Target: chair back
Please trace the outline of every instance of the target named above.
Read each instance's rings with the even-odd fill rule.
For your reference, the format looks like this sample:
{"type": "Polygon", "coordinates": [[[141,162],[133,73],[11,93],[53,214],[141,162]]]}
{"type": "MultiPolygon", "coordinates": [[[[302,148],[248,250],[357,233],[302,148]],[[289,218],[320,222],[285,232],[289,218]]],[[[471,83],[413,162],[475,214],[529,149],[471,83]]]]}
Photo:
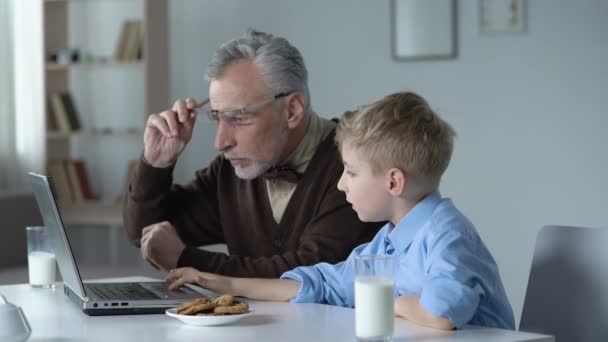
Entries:
{"type": "Polygon", "coordinates": [[[27,251],[25,229],[26,226],[44,225],[33,193],[29,192],[21,192],[19,193],[4,193],[0,194],[0,269],[11,267],[23,266],[27,264],[27,251]]]}
{"type": "Polygon", "coordinates": [[[545,226],[540,230],[537,239],[520,322],[519,330],[554,335],[557,342],[568,341],[586,342],[591,341],[608,341],[608,229],[556,226],[545,226]]]}

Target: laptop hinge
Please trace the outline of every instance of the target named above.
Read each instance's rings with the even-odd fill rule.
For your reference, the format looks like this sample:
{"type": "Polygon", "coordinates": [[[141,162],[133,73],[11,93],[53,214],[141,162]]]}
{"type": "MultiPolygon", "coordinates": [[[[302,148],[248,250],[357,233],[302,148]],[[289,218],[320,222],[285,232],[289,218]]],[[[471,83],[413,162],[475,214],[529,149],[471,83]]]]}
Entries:
{"type": "Polygon", "coordinates": [[[81,297],[74,291],[65,283],[63,284],[64,294],[68,295],[68,297],[75,298],[75,297],[82,301],[84,303],[88,303],[90,300],[88,296],[81,297]]]}

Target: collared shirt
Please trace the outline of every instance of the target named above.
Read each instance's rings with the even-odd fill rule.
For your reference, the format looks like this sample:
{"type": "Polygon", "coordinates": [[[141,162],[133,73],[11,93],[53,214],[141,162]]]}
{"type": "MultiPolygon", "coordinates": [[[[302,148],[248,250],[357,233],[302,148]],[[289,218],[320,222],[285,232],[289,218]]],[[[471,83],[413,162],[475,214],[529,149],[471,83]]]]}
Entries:
{"type": "Polygon", "coordinates": [[[397,261],[395,276],[395,298],[404,295],[416,295],[420,297],[420,304],[435,316],[448,318],[458,329],[467,324],[508,329],[514,329],[515,325],[512,310],[502,284],[496,263],[472,224],[453,204],[450,199],[442,199],[439,192],[434,192],[420,202],[395,226],[389,222],[379,231],[371,242],[356,247],[345,261],[337,264],[320,263],[313,266],[299,267],[284,274],[280,277],[301,281],[299,292],[292,302],[315,302],[350,307],[354,307],[354,260],[357,255],[396,255],[397,261]]]}
{"type": "MultiPolygon", "coordinates": [[[[320,117],[315,113],[311,113],[309,126],[305,135],[300,143],[283,164],[292,167],[300,173],[304,173],[310,161],[316,152],[319,145],[336,126],[334,122],[320,117]]],[[[296,184],[282,180],[267,180],[266,183],[268,196],[272,210],[275,222],[280,222],[286,207],[296,187],[296,184]]]]}

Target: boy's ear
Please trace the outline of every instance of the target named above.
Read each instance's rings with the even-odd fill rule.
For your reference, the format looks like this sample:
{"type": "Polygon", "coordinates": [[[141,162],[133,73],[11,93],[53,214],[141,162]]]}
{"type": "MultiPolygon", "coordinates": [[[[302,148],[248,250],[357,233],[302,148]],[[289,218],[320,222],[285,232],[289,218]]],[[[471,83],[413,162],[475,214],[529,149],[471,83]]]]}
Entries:
{"type": "Polygon", "coordinates": [[[304,98],[300,92],[294,92],[288,96],[286,100],[287,120],[288,127],[292,129],[298,126],[304,116],[305,112],[304,98]]]}
{"type": "Polygon", "coordinates": [[[401,196],[405,191],[407,180],[405,171],[396,168],[392,168],[388,170],[388,189],[391,195],[396,196],[401,196]]]}

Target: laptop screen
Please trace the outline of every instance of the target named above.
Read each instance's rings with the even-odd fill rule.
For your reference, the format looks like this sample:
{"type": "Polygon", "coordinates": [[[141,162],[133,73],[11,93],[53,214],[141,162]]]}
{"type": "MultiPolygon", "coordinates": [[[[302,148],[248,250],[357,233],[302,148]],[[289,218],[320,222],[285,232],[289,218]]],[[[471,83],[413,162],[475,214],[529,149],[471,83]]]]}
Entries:
{"type": "Polygon", "coordinates": [[[50,178],[46,176],[29,172],[29,176],[32,187],[42,218],[50,239],[64,283],[74,292],[82,298],[86,297],[85,292],[77,266],[70,245],[55,199],[50,178]]]}

